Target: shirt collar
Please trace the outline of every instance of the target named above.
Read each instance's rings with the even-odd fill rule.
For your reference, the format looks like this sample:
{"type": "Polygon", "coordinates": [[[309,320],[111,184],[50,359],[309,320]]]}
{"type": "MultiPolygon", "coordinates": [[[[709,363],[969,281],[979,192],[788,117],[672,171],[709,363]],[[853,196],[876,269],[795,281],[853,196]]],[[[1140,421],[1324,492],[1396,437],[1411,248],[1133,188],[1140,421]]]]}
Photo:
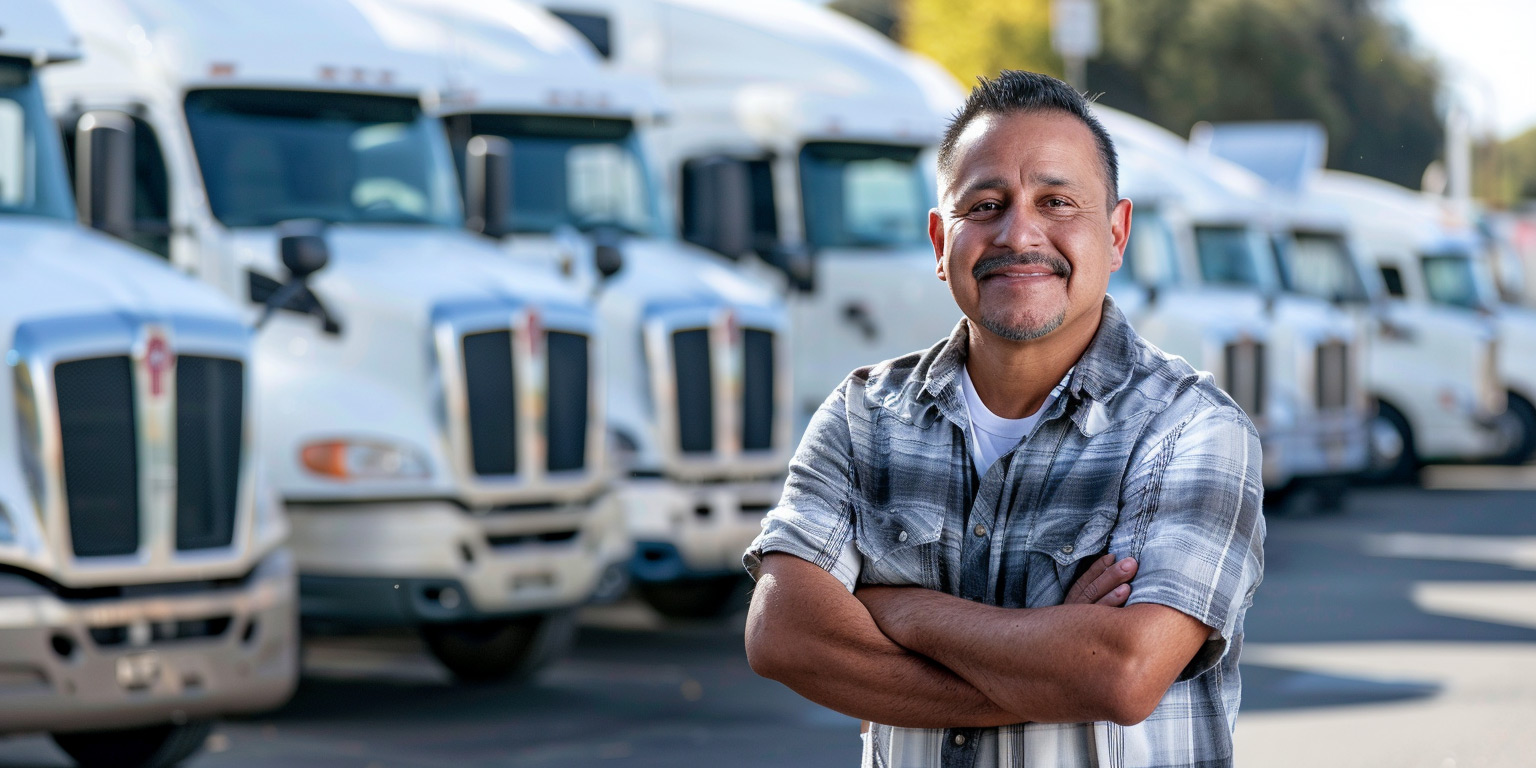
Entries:
{"type": "MultiPolygon", "coordinates": [[[[1106,404],[1128,385],[1134,370],[1135,332],[1110,296],[1105,295],[1101,321],[1094,337],[1071,371],[1065,392],[1073,399],[1086,398],[1106,404]]],[[[957,377],[965,359],[968,341],[968,321],[963,317],[957,324],[946,341],[925,353],[919,361],[915,378],[921,385],[922,394],[953,419],[963,410],[957,377]]]]}

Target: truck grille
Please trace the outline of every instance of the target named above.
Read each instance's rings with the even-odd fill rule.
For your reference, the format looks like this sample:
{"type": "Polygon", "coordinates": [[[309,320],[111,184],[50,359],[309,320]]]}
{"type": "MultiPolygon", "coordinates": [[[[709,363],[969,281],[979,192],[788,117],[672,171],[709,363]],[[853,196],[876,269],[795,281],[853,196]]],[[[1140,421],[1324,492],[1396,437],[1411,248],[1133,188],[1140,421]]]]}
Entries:
{"type": "MultiPolygon", "coordinates": [[[[520,468],[519,423],[528,415],[519,413],[522,387],[514,354],[515,336],[510,329],[466,334],[461,341],[466,394],[471,463],[476,476],[505,476],[518,474],[520,468]]],[[[546,374],[544,427],[545,469],[550,472],[579,471],[586,467],[588,422],[590,407],[590,344],[587,335],[552,330],[541,334],[542,365],[546,374]]]]}
{"type": "Polygon", "coordinates": [[[1334,410],[1346,408],[1349,403],[1349,348],[1346,342],[1335,340],[1320,344],[1316,350],[1315,371],[1316,375],[1315,392],[1316,403],[1319,410],[1334,410]]]}
{"type": "Polygon", "coordinates": [[[112,356],[59,363],[54,370],[63,463],[63,476],[72,545],[76,557],[129,555],[140,549],[140,507],[138,447],[131,359],[125,356],[112,356]]]}
{"type": "MultiPolygon", "coordinates": [[[[671,336],[678,448],[684,455],[697,456],[718,452],[716,408],[722,382],[718,382],[716,353],[710,328],[674,331],[671,336]]],[[[770,451],[773,447],[773,430],[777,404],[775,337],[772,331],[748,328],[741,332],[741,379],[728,406],[739,430],[740,448],[745,451],[770,451]]]]}
{"type": "Polygon", "coordinates": [[[176,435],[177,457],[176,547],[181,551],[227,547],[233,540],[239,495],[238,491],[243,439],[244,369],[240,361],[208,357],[181,356],[176,365],[176,435]]]}
{"type": "Polygon", "coordinates": [[[1263,415],[1265,373],[1264,368],[1265,345],[1251,340],[1243,340],[1226,345],[1224,354],[1225,370],[1224,389],[1252,419],[1263,415]]]}
{"type": "Polygon", "coordinates": [[[714,430],[714,392],[708,329],[697,329],[673,333],[673,352],[679,447],[684,454],[710,453],[715,449],[714,430]]]}
{"type": "Polygon", "coordinates": [[[586,462],[590,382],[589,378],[590,356],[588,337],[580,334],[552,331],[546,337],[548,381],[546,426],[547,452],[547,469],[551,472],[583,470],[586,462]]]}
{"type": "Polygon", "coordinates": [[[475,473],[482,476],[516,474],[518,467],[518,437],[517,390],[513,362],[512,335],[510,330],[468,334],[461,340],[467,396],[472,462],[475,473]]]}

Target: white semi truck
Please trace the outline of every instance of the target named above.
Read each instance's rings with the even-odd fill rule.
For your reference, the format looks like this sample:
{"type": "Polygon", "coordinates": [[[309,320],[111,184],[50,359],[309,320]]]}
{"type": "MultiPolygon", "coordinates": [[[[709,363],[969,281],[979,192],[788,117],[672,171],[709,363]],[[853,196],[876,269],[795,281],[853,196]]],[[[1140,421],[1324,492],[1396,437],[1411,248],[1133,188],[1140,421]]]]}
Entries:
{"type": "Polygon", "coordinates": [[[874,31],[834,11],[794,0],[539,0],[587,37],[616,70],[655,78],[665,90],[669,118],[649,134],[665,199],[676,217],[670,224],[682,237],[732,259],[749,279],[787,293],[790,312],[796,436],[824,399],[852,369],[933,345],[947,335],[961,315],[938,277],[925,223],[934,198],[931,173],[932,150],[963,93],[952,81],[874,31]]]}
{"type": "Polygon", "coordinates": [[[1312,123],[1258,123],[1203,126],[1191,136],[1197,152],[1208,152],[1248,167],[1269,182],[1275,201],[1286,212],[1274,219],[1282,276],[1293,290],[1333,301],[1347,309],[1366,338],[1365,388],[1377,405],[1370,436],[1374,476],[1397,481],[1412,480],[1422,462],[1485,460],[1507,452],[1512,444],[1512,425],[1506,412],[1507,393],[1498,368],[1502,350],[1494,325],[1479,311],[1409,298],[1403,280],[1419,281],[1423,269],[1415,260],[1435,237],[1435,220],[1416,193],[1381,181],[1321,169],[1326,152],[1326,132],[1312,123]]]}
{"type": "MultiPolygon", "coordinates": [[[[1133,324],[1154,342],[1213,373],[1256,422],[1264,447],[1264,480],[1266,489],[1279,494],[1308,485],[1320,507],[1336,508],[1350,478],[1368,469],[1368,407],[1360,375],[1361,339],[1347,314],[1322,300],[1282,290],[1267,235],[1263,184],[1250,174],[1221,160],[1191,156],[1182,139],[1148,122],[1104,107],[1096,111],[1110,131],[1122,159],[1121,194],[1137,203],[1132,232],[1133,243],[1166,252],[1171,266],[1158,269],[1134,263],[1126,276],[1154,286],[1182,286],[1186,294],[1159,302],[1156,313],[1200,317],[1203,334],[1226,339],[1220,345],[1167,332],[1165,317],[1132,315],[1133,324]]],[[[1133,245],[1133,259],[1148,258],[1133,245]]]]}
{"type": "MultiPolygon", "coordinates": [[[[47,731],[82,766],[169,766],[201,748],[214,717],[274,708],[290,697],[298,678],[295,558],[282,544],[287,530],[280,503],[257,463],[250,332],[234,303],[153,258],[78,225],[58,135],[39,90],[38,70],[79,57],[75,38],[56,9],[44,2],[7,3],[0,41],[0,328],[6,367],[0,386],[0,735],[47,731]]],[[[86,149],[93,152],[112,137],[101,132],[86,149]]]]}
{"type": "Polygon", "coordinates": [[[443,61],[437,106],[466,180],[469,219],[482,233],[499,239],[513,261],[559,264],[582,290],[596,296],[605,338],[606,415],[621,477],[615,489],[637,547],[631,572],[640,594],[665,615],[710,616],[728,608],[742,576],[740,554],[758,533],[764,513],[778,501],[791,447],[791,360],[786,309],[778,293],[745,280],[723,256],[681,241],[671,234],[667,202],[659,193],[642,137],[662,118],[658,89],[644,77],[619,75],[603,67],[586,39],[538,6],[509,1],[356,0],[385,36],[403,48],[443,61]],[[510,167],[509,195],[496,191],[497,163],[510,167]],[[607,277],[595,265],[614,261],[611,252],[622,252],[623,269],[607,277]]]}
{"type": "Polygon", "coordinates": [[[279,238],[290,231],[328,248],[332,263],[270,318],[257,342],[254,393],[264,415],[264,460],[291,516],[304,617],[316,626],[383,624],[419,627],[431,650],[461,680],[497,679],[528,672],[559,648],[574,626],[573,609],[622,579],[631,550],[618,507],[604,500],[604,439],[597,319],[587,298],[548,266],[517,263],[464,229],[452,158],[441,127],[419,100],[436,81],[438,62],[402,54],[379,38],[370,22],[345,0],[270,0],[259,3],[189,0],[69,0],[63,4],[84,41],[86,59],[53,68],[49,101],[68,142],[99,122],[112,122],[132,134],[129,151],[105,154],[74,152],[79,179],[92,180],[101,168],[132,164],[131,210],[115,234],[143,244],[252,309],[277,292],[279,238]]]}

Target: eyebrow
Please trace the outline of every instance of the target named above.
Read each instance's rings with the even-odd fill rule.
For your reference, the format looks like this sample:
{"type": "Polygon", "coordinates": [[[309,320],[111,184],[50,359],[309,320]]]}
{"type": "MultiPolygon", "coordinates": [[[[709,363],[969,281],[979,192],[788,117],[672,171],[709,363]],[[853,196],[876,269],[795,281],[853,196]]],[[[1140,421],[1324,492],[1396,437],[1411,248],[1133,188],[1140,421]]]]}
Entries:
{"type": "MultiPolygon", "coordinates": [[[[989,177],[966,186],[959,194],[960,197],[965,197],[981,191],[987,191],[1006,190],[1010,188],[1010,182],[1002,177],[989,177]]],[[[1045,187],[1054,187],[1077,188],[1076,184],[1065,177],[1036,172],[1030,175],[1030,181],[1035,185],[1045,187]]]]}

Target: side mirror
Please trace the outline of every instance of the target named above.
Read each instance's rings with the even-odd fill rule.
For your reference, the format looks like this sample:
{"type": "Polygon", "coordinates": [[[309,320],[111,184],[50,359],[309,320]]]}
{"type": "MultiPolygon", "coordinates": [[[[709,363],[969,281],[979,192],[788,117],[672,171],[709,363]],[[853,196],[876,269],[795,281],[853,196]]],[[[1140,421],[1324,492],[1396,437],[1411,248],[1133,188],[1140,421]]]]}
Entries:
{"type": "Polygon", "coordinates": [[[802,246],[777,244],[761,252],[763,260],[769,265],[785,273],[790,289],[804,293],[812,293],[815,289],[815,269],[814,258],[809,250],[802,246]]]}
{"type": "MultiPolygon", "coordinates": [[[[334,335],[341,332],[340,326],[317,296],[308,289],[307,280],[315,273],[327,266],[330,256],[324,234],[325,222],[313,219],[280,221],[276,226],[279,253],[282,261],[289,274],[288,281],[268,291],[262,300],[265,308],[255,325],[260,330],[278,310],[291,310],[320,317],[324,332],[334,335]]],[[[253,274],[253,298],[255,298],[255,283],[253,274]]]]}
{"type": "Polygon", "coordinates": [[[77,203],[81,222],[90,227],[120,238],[128,238],[134,231],[135,193],[134,128],[132,119],[124,113],[112,111],[90,111],[81,116],[76,125],[76,181],[77,203]]]}
{"type": "Polygon", "coordinates": [[[326,266],[330,258],[328,244],[324,237],[325,222],[313,219],[282,221],[276,228],[281,259],[293,280],[302,282],[326,266]]]}
{"type": "Polygon", "coordinates": [[[694,161],[689,171],[692,176],[688,199],[683,202],[690,210],[691,231],[685,234],[685,239],[733,259],[739,258],[752,249],[752,206],[750,180],[746,164],[730,158],[716,157],[694,161]]]}
{"type": "Polygon", "coordinates": [[[464,192],[466,211],[466,226],[471,230],[498,239],[510,235],[512,204],[512,144],[506,138],[496,136],[476,135],[466,145],[464,192]]]}

